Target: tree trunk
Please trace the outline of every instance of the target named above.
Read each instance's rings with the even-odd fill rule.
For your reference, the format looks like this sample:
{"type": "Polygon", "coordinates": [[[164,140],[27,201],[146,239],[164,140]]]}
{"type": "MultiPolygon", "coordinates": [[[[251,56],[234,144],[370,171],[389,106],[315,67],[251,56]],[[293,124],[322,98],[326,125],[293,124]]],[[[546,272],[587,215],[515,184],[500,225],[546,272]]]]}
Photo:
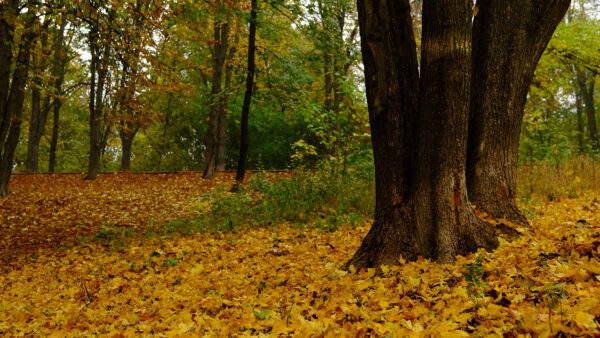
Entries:
{"type": "Polygon", "coordinates": [[[26,161],[26,171],[29,173],[35,173],[38,171],[39,157],[39,145],[44,132],[48,114],[51,108],[50,99],[50,95],[46,93],[46,96],[41,107],[40,106],[40,91],[35,89],[32,93],[32,114],[30,123],[28,149],[26,161]]]}
{"type": "Polygon", "coordinates": [[[595,116],[595,112],[594,91],[596,74],[588,71],[577,71],[577,79],[579,90],[585,109],[586,116],[590,141],[592,145],[592,148],[595,152],[600,150],[600,145],[598,135],[597,125],[595,116]]]}
{"type": "Polygon", "coordinates": [[[494,218],[503,218],[521,225],[528,225],[527,220],[516,205],[517,173],[519,138],[524,107],[531,80],[538,62],[560,20],[568,8],[570,0],[537,1],[508,0],[504,1],[479,1],[477,5],[479,9],[473,23],[473,71],[471,85],[470,119],[469,128],[467,171],[467,178],[470,200],[479,208],[494,218]]]}
{"type": "MultiPolygon", "coordinates": [[[[226,131],[229,101],[231,86],[231,81],[233,73],[233,68],[231,63],[235,52],[235,45],[229,48],[227,63],[225,67],[225,80],[221,104],[218,121],[218,141],[216,163],[215,171],[221,172],[225,170],[226,151],[227,139],[226,131]]],[[[236,37],[235,41],[239,40],[236,37]]]]}
{"type": "MultiPolygon", "coordinates": [[[[6,102],[10,89],[10,83],[11,67],[13,60],[13,40],[15,16],[16,16],[15,10],[16,3],[13,3],[11,7],[7,2],[0,2],[0,12],[5,14],[0,17],[0,126],[7,117],[7,113],[5,109],[6,102]]],[[[0,154],[1,156],[2,146],[3,139],[0,139],[0,154]]]]}
{"type": "Polygon", "coordinates": [[[416,138],[415,131],[418,101],[418,92],[416,85],[419,81],[417,57],[408,0],[358,0],[358,10],[362,52],[375,168],[376,186],[376,202],[374,223],[359,249],[347,263],[347,267],[352,265],[359,269],[363,267],[377,267],[383,264],[396,265],[400,256],[409,259],[416,259],[421,252],[417,242],[416,226],[409,203],[409,184],[413,179],[411,171],[411,160],[417,156],[413,148],[416,138]]]}
{"type": "Polygon", "coordinates": [[[59,132],[60,109],[62,105],[60,98],[56,98],[54,102],[53,107],[53,124],[52,135],[50,144],[49,163],[49,173],[54,173],[56,165],[56,154],[57,146],[58,142],[59,132]]]}
{"type": "Polygon", "coordinates": [[[577,126],[577,139],[578,143],[579,155],[584,155],[584,143],[583,138],[584,134],[583,115],[583,108],[582,99],[580,93],[576,90],[575,97],[576,95],[576,104],[577,126]]]}
{"type": "Polygon", "coordinates": [[[64,36],[64,32],[66,25],[66,20],[60,25],[59,36],[55,52],[53,66],[54,72],[57,77],[54,84],[55,95],[53,101],[53,124],[52,135],[50,144],[49,165],[49,172],[54,174],[56,162],[56,154],[59,132],[60,111],[62,104],[62,85],[64,81],[65,73],[65,68],[67,63],[67,59],[65,51],[66,47],[63,43],[64,36]]]}
{"type": "MultiPolygon", "coordinates": [[[[13,167],[14,154],[17,146],[20,134],[21,120],[23,108],[25,87],[29,70],[29,66],[31,47],[34,37],[34,33],[28,33],[23,35],[16,62],[8,95],[5,102],[0,102],[5,110],[2,113],[2,120],[0,124],[0,197],[6,197],[9,193],[9,185],[13,167]]],[[[31,13],[27,22],[33,24],[35,17],[33,13],[31,13]]]]}
{"type": "Polygon", "coordinates": [[[248,120],[254,85],[255,61],[256,39],[257,1],[258,0],[251,0],[251,13],[248,44],[248,68],[245,93],[244,98],[241,115],[240,151],[236,176],[236,184],[232,190],[236,190],[238,184],[242,184],[244,179],[246,169],[248,145],[248,120]]]}
{"type": "MultiPolygon", "coordinates": [[[[42,105],[41,94],[41,89],[44,84],[38,73],[44,71],[47,65],[46,60],[48,56],[47,48],[48,32],[42,31],[41,41],[42,59],[38,62],[37,69],[38,74],[36,74],[33,81],[32,96],[32,111],[30,121],[28,140],[28,149],[26,161],[26,171],[29,173],[34,173],[38,171],[39,155],[39,144],[44,133],[46,123],[48,114],[51,108],[50,102],[51,96],[47,89],[42,105]]],[[[57,43],[60,41],[58,34],[53,50],[56,50],[57,43]]]]}
{"type": "Polygon", "coordinates": [[[212,102],[209,115],[209,123],[205,139],[205,165],[203,174],[203,178],[207,179],[211,179],[214,175],[217,166],[220,141],[220,120],[225,112],[223,107],[222,88],[222,77],[224,65],[226,60],[229,40],[229,25],[225,22],[215,22],[214,27],[214,40],[219,41],[213,48],[213,53],[212,57],[213,61],[212,96],[212,102]]]}
{"type": "Polygon", "coordinates": [[[131,162],[132,146],[135,135],[136,134],[134,130],[120,130],[119,134],[121,139],[122,149],[122,154],[120,167],[119,172],[127,172],[131,170],[130,167],[131,162]]]}
{"type": "Polygon", "coordinates": [[[90,144],[88,168],[87,174],[84,179],[89,180],[93,180],[97,178],[99,170],[100,159],[103,147],[102,122],[104,105],[103,100],[105,83],[108,70],[108,47],[104,47],[104,50],[101,56],[95,54],[94,50],[98,47],[92,45],[98,42],[91,37],[92,51],[92,56],[90,74],[91,74],[90,97],[90,101],[89,105],[90,111],[90,144]]]}

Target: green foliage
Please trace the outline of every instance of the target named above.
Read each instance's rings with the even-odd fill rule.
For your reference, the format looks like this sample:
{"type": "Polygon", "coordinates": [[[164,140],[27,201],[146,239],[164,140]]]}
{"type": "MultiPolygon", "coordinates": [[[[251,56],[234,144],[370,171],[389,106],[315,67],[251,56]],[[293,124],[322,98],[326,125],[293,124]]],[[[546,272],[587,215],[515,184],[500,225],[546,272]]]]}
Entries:
{"type": "Polygon", "coordinates": [[[257,318],[263,320],[267,319],[269,317],[270,311],[267,309],[262,309],[264,310],[254,311],[253,313],[256,317],[257,318]]]}
{"type": "MultiPolygon", "coordinates": [[[[560,283],[556,284],[554,283],[547,283],[541,291],[545,302],[548,307],[549,320],[548,320],[550,331],[552,331],[552,310],[556,309],[560,304],[561,300],[566,300],[568,297],[568,293],[566,290],[566,283],[560,283]]],[[[562,313],[561,316],[562,319],[562,313]]]]}
{"type": "Polygon", "coordinates": [[[126,247],[126,240],[134,236],[135,234],[135,230],[129,227],[121,227],[113,226],[108,223],[102,225],[99,231],[93,236],[93,240],[101,243],[104,245],[111,245],[119,249],[126,247]]]}
{"type": "MultiPolygon", "coordinates": [[[[583,75],[588,83],[596,81],[600,62],[600,20],[589,17],[579,5],[570,9],[565,21],[560,24],[539,63],[528,96],[522,128],[520,147],[520,161],[530,163],[537,161],[557,165],[564,159],[585,155],[597,160],[600,155],[600,149],[595,148],[589,132],[589,123],[583,99],[580,106],[581,117],[577,113],[577,96],[582,97],[582,89],[578,84],[583,75]]],[[[595,107],[600,103],[597,85],[593,101],[595,107]]],[[[598,125],[597,112],[595,118],[598,125]]]]}
{"type": "Polygon", "coordinates": [[[467,281],[467,292],[471,299],[475,304],[476,308],[479,308],[480,304],[480,300],[484,298],[484,292],[488,287],[483,281],[482,279],[484,272],[482,265],[484,258],[483,254],[478,254],[475,258],[473,262],[466,265],[465,267],[466,271],[464,273],[465,280],[467,281]]]}

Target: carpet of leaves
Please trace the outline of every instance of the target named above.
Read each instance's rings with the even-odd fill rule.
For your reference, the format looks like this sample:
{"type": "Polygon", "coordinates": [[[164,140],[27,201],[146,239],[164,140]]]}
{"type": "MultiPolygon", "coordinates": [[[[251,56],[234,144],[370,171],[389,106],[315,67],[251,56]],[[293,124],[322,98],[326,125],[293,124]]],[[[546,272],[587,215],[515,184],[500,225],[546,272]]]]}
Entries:
{"type": "Polygon", "coordinates": [[[213,180],[203,180],[199,173],[155,174],[101,174],[96,181],[81,180],[85,175],[74,174],[36,175],[13,175],[11,182],[11,194],[9,198],[0,199],[0,258],[16,253],[20,254],[34,252],[41,248],[54,248],[75,243],[79,236],[88,236],[97,233],[103,224],[138,229],[146,227],[152,222],[161,222],[177,218],[183,218],[197,212],[189,202],[200,194],[208,192],[218,184],[231,180],[232,174],[220,174],[213,180]]]}
{"type": "MultiPolygon", "coordinates": [[[[545,203],[530,207],[535,214],[531,229],[517,228],[522,236],[512,241],[502,240],[498,250],[458,258],[455,265],[442,265],[423,260],[396,267],[383,267],[378,275],[372,270],[349,273],[338,269],[351,256],[368,230],[369,224],[328,232],[317,229],[298,229],[283,225],[272,228],[247,229],[236,233],[206,233],[170,238],[132,238],[126,247],[85,243],[62,249],[40,248],[35,255],[11,255],[10,270],[0,274],[0,335],[84,336],[95,335],[142,335],[186,336],[209,335],[326,336],[431,336],[458,337],[474,335],[600,336],[600,205],[590,193],[579,198],[545,203]],[[474,287],[467,277],[468,265],[477,261],[481,257],[478,275],[482,282],[474,287]]],[[[106,188],[109,197],[96,199],[94,208],[112,213],[114,201],[126,201],[133,188],[116,190],[107,179],[91,183],[106,188]]],[[[62,226],[68,226],[62,219],[68,217],[76,224],[84,224],[97,214],[76,208],[89,208],[76,195],[60,197],[79,207],[66,209],[59,219],[62,226]]],[[[66,192],[60,181],[45,179],[30,193],[32,205],[46,193],[66,192]]],[[[182,208],[167,203],[189,204],[194,194],[184,190],[177,198],[151,202],[167,211],[155,211],[159,216],[182,208]]],[[[138,222],[151,208],[145,208],[122,219],[125,224],[138,222]]],[[[25,214],[46,215],[46,210],[30,209],[25,197],[19,197],[25,214]]],[[[155,182],[145,183],[138,177],[139,190],[152,191],[155,182]]],[[[165,183],[161,188],[170,192],[178,187],[165,183]]],[[[155,200],[160,193],[146,196],[155,200]]],[[[19,227],[32,227],[27,222],[19,227]]]]}

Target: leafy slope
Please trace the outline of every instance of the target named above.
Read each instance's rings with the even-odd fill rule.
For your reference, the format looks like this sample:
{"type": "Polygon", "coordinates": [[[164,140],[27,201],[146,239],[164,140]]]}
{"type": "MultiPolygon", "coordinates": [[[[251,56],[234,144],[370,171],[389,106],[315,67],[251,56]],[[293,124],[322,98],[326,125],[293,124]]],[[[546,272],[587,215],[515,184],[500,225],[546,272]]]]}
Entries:
{"type": "Polygon", "coordinates": [[[189,201],[227,179],[231,175],[221,174],[211,181],[202,179],[199,173],[157,174],[120,174],[103,174],[95,181],[83,181],[83,175],[73,174],[33,175],[13,175],[11,182],[11,194],[8,198],[0,199],[0,257],[13,253],[36,252],[41,246],[50,248],[71,244],[80,236],[88,236],[96,233],[103,223],[109,223],[115,226],[141,228],[149,225],[151,221],[163,221],[175,218],[181,218],[194,212],[189,201]]]}
{"type": "Polygon", "coordinates": [[[186,336],[202,334],[235,335],[324,335],[461,336],[491,334],[546,334],[600,335],[600,207],[591,195],[533,207],[537,215],[530,230],[520,229],[522,236],[513,242],[504,241],[495,253],[483,253],[481,263],[477,264],[476,255],[460,257],[455,265],[441,265],[424,261],[404,264],[400,267],[384,267],[382,275],[376,276],[373,271],[346,273],[337,269],[356,250],[369,225],[329,232],[293,229],[283,225],[274,229],[248,229],[238,233],[198,234],[186,237],[152,239],[134,238],[127,249],[121,250],[92,243],[58,251],[40,250],[37,257],[22,255],[14,257],[11,265],[18,268],[0,276],[0,334],[71,335],[109,334],[186,336]]]}

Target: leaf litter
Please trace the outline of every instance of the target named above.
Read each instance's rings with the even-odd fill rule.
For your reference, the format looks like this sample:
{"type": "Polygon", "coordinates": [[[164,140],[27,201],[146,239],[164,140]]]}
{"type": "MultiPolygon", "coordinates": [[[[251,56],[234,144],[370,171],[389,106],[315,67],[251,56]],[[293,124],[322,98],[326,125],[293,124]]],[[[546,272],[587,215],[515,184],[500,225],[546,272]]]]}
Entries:
{"type": "MultiPolygon", "coordinates": [[[[34,255],[12,255],[9,268],[0,275],[0,334],[21,335],[87,336],[91,334],[137,336],[257,335],[274,336],[429,336],[464,337],[472,335],[513,336],[524,335],[543,336],[600,336],[600,209],[593,195],[581,194],[579,199],[567,199],[530,206],[536,214],[530,229],[513,227],[522,235],[511,241],[501,239],[501,246],[492,253],[482,251],[456,260],[456,264],[444,265],[421,260],[394,267],[382,267],[379,273],[369,270],[345,272],[338,268],[354,253],[371,223],[332,232],[286,226],[245,229],[236,233],[198,233],[170,238],[133,238],[125,249],[118,250],[92,242],[57,250],[42,246],[34,255]]],[[[94,189],[107,189],[96,200],[98,210],[113,210],[110,203],[131,192],[132,187],[120,190],[100,181],[94,189]]],[[[198,192],[194,190],[188,194],[184,191],[172,200],[161,200],[151,193],[147,197],[155,202],[155,208],[171,210],[167,203],[182,203],[198,192]]],[[[144,192],[165,189],[165,195],[178,188],[173,182],[158,185],[135,178],[144,192]]],[[[38,196],[34,188],[19,200],[28,214],[37,212],[26,207],[38,196]]],[[[139,222],[141,215],[122,217],[123,222],[139,222]]],[[[48,192],[53,181],[48,179],[38,190],[48,192]]],[[[86,222],[87,212],[78,213],[81,222],[86,222]]],[[[78,199],[63,191],[62,198],[78,199]]],[[[493,225],[510,223],[490,220],[493,225]]],[[[38,221],[48,214],[41,210],[38,221]]],[[[166,215],[160,211],[147,217],[166,215]]]]}

